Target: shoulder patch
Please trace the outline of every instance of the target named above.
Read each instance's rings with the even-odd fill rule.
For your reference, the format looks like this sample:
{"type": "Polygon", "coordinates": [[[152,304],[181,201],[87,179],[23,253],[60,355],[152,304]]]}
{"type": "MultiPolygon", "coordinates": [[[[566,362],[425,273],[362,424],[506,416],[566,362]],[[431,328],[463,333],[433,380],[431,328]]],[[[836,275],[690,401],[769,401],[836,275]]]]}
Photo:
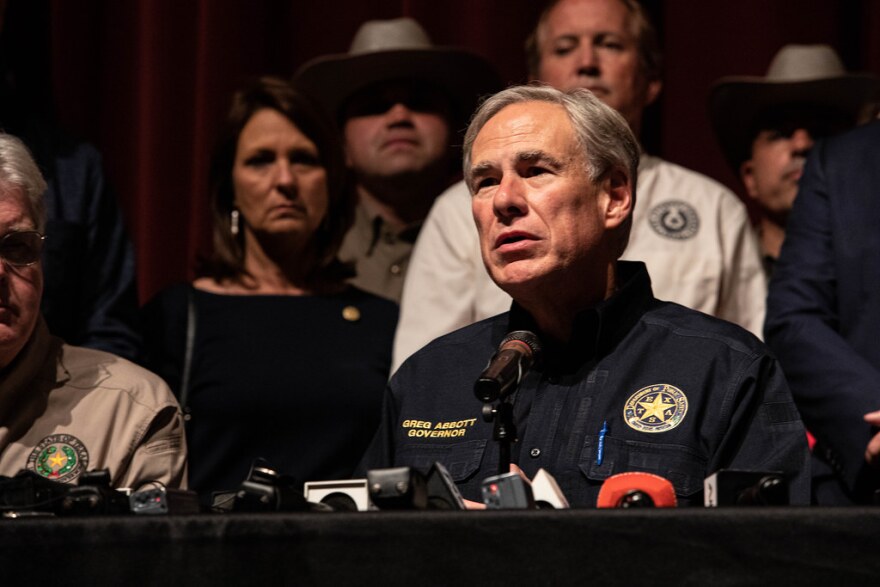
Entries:
{"type": "Polygon", "coordinates": [[[87,470],[89,459],[88,452],[83,442],[76,437],[68,434],[55,434],[46,437],[39,442],[28,457],[27,469],[54,481],[70,483],[76,480],[82,472],[87,470]]]}
{"type": "Polygon", "coordinates": [[[683,420],[688,410],[688,400],[684,393],[677,387],[667,384],[655,384],[644,387],[632,394],[626,402],[624,409],[624,419],[628,426],[637,431],[651,433],[658,433],[667,431],[677,427],[683,420]]]}
{"type": "Polygon", "coordinates": [[[699,230],[700,220],[695,208],[686,202],[675,200],[670,200],[659,204],[652,209],[649,214],[649,223],[654,231],[664,237],[676,240],[685,240],[694,237],[699,230]]]}

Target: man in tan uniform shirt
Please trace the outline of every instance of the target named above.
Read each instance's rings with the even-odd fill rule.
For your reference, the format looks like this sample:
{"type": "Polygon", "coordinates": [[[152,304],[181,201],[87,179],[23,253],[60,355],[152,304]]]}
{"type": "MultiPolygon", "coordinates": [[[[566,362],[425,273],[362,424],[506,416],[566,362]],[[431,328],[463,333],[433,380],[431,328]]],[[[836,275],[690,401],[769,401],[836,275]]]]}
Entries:
{"type": "Polygon", "coordinates": [[[50,334],[39,312],[43,281],[40,253],[43,245],[44,214],[43,195],[46,185],[26,148],[17,138],[0,133],[0,475],[13,476],[24,468],[54,481],[75,483],[84,471],[108,468],[113,486],[135,488],[146,481],[157,481],[172,487],[186,486],[186,450],[181,413],[170,391],[160,378],[120,357],[104,352],[68,345],[50,334]]]}

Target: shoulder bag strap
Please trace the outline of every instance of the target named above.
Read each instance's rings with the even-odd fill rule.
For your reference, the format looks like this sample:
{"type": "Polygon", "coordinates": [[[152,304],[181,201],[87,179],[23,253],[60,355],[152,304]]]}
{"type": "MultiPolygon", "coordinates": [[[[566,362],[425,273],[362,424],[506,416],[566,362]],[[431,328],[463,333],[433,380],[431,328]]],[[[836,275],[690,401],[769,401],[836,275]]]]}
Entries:
{"type": "Polygon", "coordinates": [[[188,405],[188,399],[191,375],[192,362],[197,323],[197,315],[195,305],[194,287],[190,287],[187,291],[187,320],[185,346],[184,362],[179,395],[178,399],[186,421],[191,420],[191,412],[188,405]]]}

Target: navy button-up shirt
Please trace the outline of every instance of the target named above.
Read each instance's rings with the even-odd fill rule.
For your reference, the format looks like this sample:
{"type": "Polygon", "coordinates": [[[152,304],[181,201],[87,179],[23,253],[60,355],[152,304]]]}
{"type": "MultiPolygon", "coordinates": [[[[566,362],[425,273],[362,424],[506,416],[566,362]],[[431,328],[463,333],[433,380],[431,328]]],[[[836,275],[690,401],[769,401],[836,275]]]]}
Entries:
{"type": "MultiPolygon", "coordinates": [[[[792,503],[809,504],[809,455],[803,427],[778,363],[757,338],[735,325],[653,297],[648,274],[642,263],[618,262],[619,290],[609,299],[578,316],[571,340],[565,344],[544,344],[543,360],[524,377],[512,399],[519,441],[513,445],[512,460],[531,477],[542,467],[552,474],[573,506],[594,507],[600,486],[610,475],[630,471],[651,472],[672,481],[681,504],[702,504],[703,479],[719,469],[785,472],[790,482],[792,503]]],[[[480,500],[481,480],[497,473],[499,457],[492,426],[481,418],[482,403],[474,396],[473,385],[507,332],[526,329],[540,333],[530,316],[515,304],[510,312],[488,319],[435,340],[404,363],[388,385],[382,425],[362,467],[412,466],[427,471],[435,460],[445,464],[467,500],[480,500]]]]}

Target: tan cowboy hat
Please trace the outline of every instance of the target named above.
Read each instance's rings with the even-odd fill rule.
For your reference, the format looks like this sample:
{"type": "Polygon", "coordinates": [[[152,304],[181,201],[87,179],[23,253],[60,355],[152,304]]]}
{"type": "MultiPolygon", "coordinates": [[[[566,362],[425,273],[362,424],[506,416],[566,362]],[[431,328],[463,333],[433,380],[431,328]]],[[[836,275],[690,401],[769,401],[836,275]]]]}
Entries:
{"type": "Polygon", "coordinates": [[[774,57],[765,77],[735,76],[722,78],[713,85],[709,101],[710,116],[717,138],[728,161],[738,173],[740,164],[750,158],[757,117],[777,106],[798,105],[829,110],[849,118],[849,125],[855,125],[869,103],[877,98],[880,90],[880,80],[871,74],[847,73],[837,53],[828,45],[785,45],[774,57]]]}
{"type": "Polygon", "coordinates": [[[492,66],[483,58],[471,52],[461,49],[434,46],[423,28],[412,18],[399,18],[391,20],[378,20],[365,22],[356,33],[348,53],[323,56],[312,60],[303,65],[294,76],[294,84],[316,97],[337,119],[346,100],[358,91],[378,82],[396,80],[409,80],[426,81],[444,90],[452,102],[459,122],[465,122],[475,109],[481,96],[501,90],[500,78],[492,66]]]}

